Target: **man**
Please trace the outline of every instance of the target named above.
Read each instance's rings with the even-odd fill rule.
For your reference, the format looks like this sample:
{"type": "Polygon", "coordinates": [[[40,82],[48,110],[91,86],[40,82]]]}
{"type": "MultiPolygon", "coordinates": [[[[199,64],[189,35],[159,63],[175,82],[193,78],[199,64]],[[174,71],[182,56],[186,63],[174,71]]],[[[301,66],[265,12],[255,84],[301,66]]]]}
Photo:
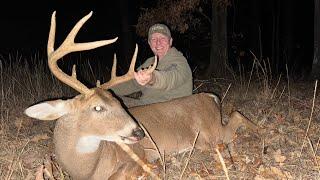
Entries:
{"type": "Polygon", "coordinates": [[[148,58],[145,63],[142,64],[134,74],[134,79],[128,82],[124,83],[112,88],[115,94],[119,96],[127,107],[131,107],[166,101],[176,98],[191,95],[193,86],[192,81],[192,72],[186,59],[181,52],[180,52],[174,47],[172,47],[172,40],[171,33],[167,26],[163,24],[155,24],[149,28],[148,37],[148,42],[151,49],[158,58],[158,64],[156,69],[152,74],[148,74],[142,69],[149,67],[154,61],[154,57],[148,58]],[[125,96],[139,91],[143,94],[137,99],[125,96]]]}

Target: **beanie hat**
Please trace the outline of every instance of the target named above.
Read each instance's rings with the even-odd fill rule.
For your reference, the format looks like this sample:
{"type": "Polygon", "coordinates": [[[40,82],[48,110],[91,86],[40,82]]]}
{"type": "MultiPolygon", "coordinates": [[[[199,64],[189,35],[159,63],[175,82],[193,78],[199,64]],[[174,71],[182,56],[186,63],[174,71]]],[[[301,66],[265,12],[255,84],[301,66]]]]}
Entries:
{"type": "Polygon", "coordinates": [[[155,24],[149,28],[148,35],[148,40],[150,40],[152,34],[155,33],[160,33],[170,38],[171,38],[171,33],[169,29],[166,25],[162,24],[155,24]]]}

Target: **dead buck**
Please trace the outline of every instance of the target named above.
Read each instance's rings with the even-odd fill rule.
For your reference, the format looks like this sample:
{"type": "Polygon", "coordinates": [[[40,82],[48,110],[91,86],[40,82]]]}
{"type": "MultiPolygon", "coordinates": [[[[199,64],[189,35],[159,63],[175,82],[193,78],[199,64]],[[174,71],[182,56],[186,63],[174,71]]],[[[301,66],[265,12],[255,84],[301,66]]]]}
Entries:
{"type": "MultiPolygon", "coordinates": [[[[218,143],[230,143],[238,127],[243,126],[255,127],[243,116],[237,112],[232,113],[228,126],[222,126],[218,98],[212,94],[204,93],[196,94],[166,102],[131,108],[129,110],[130,116],[115,97],[105,89],[132,79],[137,55],[137,46],[134,53],[128,73],[121,77],[116,76],[116,65],[115,60],[112,70],[111,79],[107,82],[90,89],[76,79],[75,67],[71,77],[61,71],[57,65],[57,61],[67,54],[72,52],[92,49],[113,43],[116,39],[84,43],[74,43],[74,39],[77,33],[86,21],[91,17],[92,13],[84,17],[76,24],[60,47],[54,51],[55,31],[56,25],[54,12],[51,19],[51,24],[48,42],[48,62],[51,72],[61,81],[81,93],[72,99],[47,101],[31,106],[25,110],[25,114],[31,117],[42,120],[57,120],[54,132],[55,151],[59,164],[75,179],[130,179],[142,175],[142,168],[125,152],[116,143],[126,143],[141,159],[154,160],[159,158],[157,151],[149,149],[154,148],[149,138],[144,138],[145,134],[136,120],[144,126],[161,152],[168,154],[179,153],[191,149],[195,136],[200,132],[195,148],[206,150],[218,143]]],[[[156,68],[156,64],[147,70],[151,73],[156,68]]]]}

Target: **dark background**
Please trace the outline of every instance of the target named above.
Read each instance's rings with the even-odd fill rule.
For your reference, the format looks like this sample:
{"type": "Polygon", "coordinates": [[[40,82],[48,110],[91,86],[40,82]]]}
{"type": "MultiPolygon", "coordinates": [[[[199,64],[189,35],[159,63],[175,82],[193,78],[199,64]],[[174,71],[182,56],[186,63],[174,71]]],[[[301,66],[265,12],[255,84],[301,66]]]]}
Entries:
{"type": "MultiPolygon", "coordinates": [[[[2,23],[0,37],[0,51],[1,59],[6,63],[11,63],[16,60],[24,59],[29,62],[34,62],[34,56],[42,60],[46,60],[46,49],[51,16],[54,11],[56,11],[56,21],[57,27],[56,31],[55,48],[59,46],[76,23],[84,16],[93,11],[93,15],[83,26],[76,37],[75,42],[85,42],[120,37],[116,43],[89,51],[73,53],[66,56],[67,59],[73,59],[70,63],[65,63],[65,66],[75,63],[75,58],[80,63],[82,62],[87,63],[82,59],[98,59],[89,61],[94,65],[96,61],[101,65],[111,66],[114,52],[120,60],[119,71],[126,71],[126,66],[131,59],[124,59],[126,56],[131,57],[133,52],[132,47],[128,53],[123,41],[127,41],[127,34],[134,35],[134,43],[136,39],[134,25],[136,23],[139,13],[139,5],[143,1],[128,1],[124,0],[116,1],[105,1],[93,0],[91,1],[77,1],[72,2],[68,1],[28,2],[23,2],[13,1],[1,6],[1,12],[0,20],[2,23]],[[126,18],[127,26],[125,32],[123,28],[122,18],[126,18]]],[[[151,56],[151,51],[147,48],[147,53],[151,56]]]]}
{"type": "MultiPolygon", "coordinates": [[[[76,22],[91,11],[93,11],[93,15],[79,34],[78,38],[89,37],[92,39],[102,38],[110,38],[118,35],[118,31],[120,28],[120,23],[121,13],[119,7],[123,1],[114,2],[93,0],[94,1],[81,1],[72,3],[63,1],[41,2],[12,2],[1,6],[1,20],[2,24],[1,31],[1,47],[24,48],[37,47],[41,47],[46,44],[52,11],[57,11],[57,36],[58,40],[65,37],[60,37],[69,32],[70,28],[72,28],[76,22]]],[[[137,17],[137,8],[130,4],[132,15],[137,17]]]]}
{"type": "MultiPolygon", "coordinates": [[[[127,65],[133,50],[126,45],[131,37],[130,47],[134,46],[132,42],[138,43],[140,48],[139,53],[140,61],[152,55],[145,38],[137,36],[135,32],[135,26],[142,9],[155,7],[156,1],[152,0],[135,0],[101,1],[96,0],[71,2],[58,0],[60,1],[36,2],[26,2],[12,1],[1,5],[0,14],[1,29],[0,38],[0,53],[4,60],[8,61],[7,55],[18,54],[27,57],[37,53],[41,56],[46,56],[46,47],[51,15],[53,11],[57,11],[56,47],[61,43],[76,22],[91,11],[93,11],[93,15],[87,22],[77,36],[76,42],[83,42],[120,37],[117,43],[88,52],[81,52],[81,56],[87,57],[94,56],[111,62],[113,53],[117,53],[118,57],[127,65]]],[[[305,72],[310,72],[313,58],[313,26],[314,2],[310,0],[305,1],[285,0],[280,1],[274,0],[256,0],[241,1],[230,1],[231,5],[228,9],[228,56],[230,62],[235,62],[241,52],[254,51],[259,58],[266,57],[272,61],[280,72],[284,70],[286,64],[298,70],[292,72],[300,75],[305,72]],[[275,24],[279,27],[274,34],[275,24]],[[287,54],[293,56],[288,58],[287,54]],[[278,46],[274,44],[278,41],[278,46]],[[294,53],[286,53],[289,51],[294,53]]],[[[189,42],[190,36],[187,32],[182,34],[173,30],[174,45],[186,55],[192,68],[201,65],[205,67],[209,56],[209,47],[201,37],[189,42]]],[[[211,7],[204,5],[204,10],[211,7]]]]}
{"type": "MultiPolygon", "coordinates": [[[[96,1],[80,1],[71,3],[64,1],[34,2],[10,2],[7,4],[1,6],[1,20],[2,24],[1,28],[0,41],[1,53],[10,53],[18,51],[24,54],[31,54],[36,52],[45,50],[46,46],[50,24],[51,13],[56,10],[56,19],[57,25],[55,46],[57,47],[64,39],[76,22],[91,11],[94,11],[92,16],[83,27],[78,34],[75,41],[80,42],[109,39],[122,35],[121,28],[121,23],[120,19],[123,14],[129,18],[133,17],[137,17],[137,8],[135,4],[130,4],[130,15],[126,12],[121,12],[120,9],[121,3],[126,1],[96,1]]],[[[109,52],[110,47],[105,49],[109,52]]],[[[121,37],[119,40],[122,41],[121,37]]],[[[129,21],[134,21],[133,19],[129,21]]]]}

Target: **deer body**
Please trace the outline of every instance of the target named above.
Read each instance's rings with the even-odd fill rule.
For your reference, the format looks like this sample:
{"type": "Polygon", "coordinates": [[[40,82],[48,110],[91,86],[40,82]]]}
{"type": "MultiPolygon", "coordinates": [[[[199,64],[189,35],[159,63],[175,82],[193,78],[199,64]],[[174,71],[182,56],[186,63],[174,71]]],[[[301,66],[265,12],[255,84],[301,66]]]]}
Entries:
{"type": "MultiPolygon", "coordinates": [[[[199,132],[195,147],[202,150],[207,150],[219,143],[231,143],[238,128],[242,126],[255,130],[255,125],[242,115],[236,111],[232,113],[228,124],[224,127],[221,123],[221,111],[219,105],[218,98],[212,94],[206,93],[200,93],[185,97],[179,98],[171,101],[143,106],[141,106],[129,109],[130,113],[148,130],[150,135],[157,145],[161,153],[165,152],[165,154],[174,154],[183,152],[192,148],[195,138],[199,132]]],[[[147,137],[138,142],[146,149],[150,149],[154,148],[151,142],[147,137]]],[[[148,160],[152,161],[160,157],[159,156],[156,151],[151,151],[147,150],[146,155],[148,160]]]]}
{"type": "MultiPolygon", "coordinates": [[[[228,126],[222,126],[220,110],[218,98],[212,94],[202,93],[176,99],[171,101],[132,108],[128,110],[130,114],[124,109],[120,103],[107,89],[115,85],[132,79],[137,55],[137,45],[128,73],[120,77],[116,76],[116,59],[115,57],[110,80],[103,84],[97,83],[97,87],[90,89],[77,80],[74,67],[71,76],[64,73],[57,65],[57,61],[67,54],[72,52],[92,49],[115,42],[116,39],[84,43],[75,43],[74,38],[82,26],[90,17],[91,13],[80,20],[71,31],[60,47],[54,50],[55,25],[55,11],[52,16],[48,42],[48,63],[50,70],[59,80],[81,93],[75,97],[67,100],[45,101],[27,108],[24,113],[31,117],[42,120],[57,120],[54,132],[55,151],[58,161],[67,172],[75,179],[98,179],[131,179],[141,175],[142,171],[146,169],[141,159],[152,161],[160,157],[155,151],[146,150],[154,147],[149,138],[144,138],[145,134],[138,123],[144,126],[159,148],[161,153],[171,154],[178,153],[191,149],[196,135],[200,133],[195,147],[204,150],[220,142],[228,143],[232,141],[233,136],[238,127],[242,126],[255,127],[243,116],[237,112],[232,113],[228,126]],[[123,144],[129,144],[129,149],[123,144]]],[[[145,71],[150,74],[156,69],[157,59],[153,66],[145,71]]]]}
{"type": "MultiPolygon", "coordinates": [[[[133,108],[129,110],[133,115],[146,129],[150,131],[149,133],[157,145],[161,153],[170,154],[179,153],[191,149],[195,138],[199,131],[199,136],[197,140],[197,148],[205,149],[212,143],[216,142],[216,139],[219,139],[221,127],[220,118],[220,110],[213,99],[209,94],[201,93],[186,97],[176,99],[171,101],[133,108]]],[[[145,138],[139,142],[146,148],[154,148],[149,139],[145,138]]],[[[155,151],[146,151],[149,160],[153,160],[160,157],[155,151]]]]}

